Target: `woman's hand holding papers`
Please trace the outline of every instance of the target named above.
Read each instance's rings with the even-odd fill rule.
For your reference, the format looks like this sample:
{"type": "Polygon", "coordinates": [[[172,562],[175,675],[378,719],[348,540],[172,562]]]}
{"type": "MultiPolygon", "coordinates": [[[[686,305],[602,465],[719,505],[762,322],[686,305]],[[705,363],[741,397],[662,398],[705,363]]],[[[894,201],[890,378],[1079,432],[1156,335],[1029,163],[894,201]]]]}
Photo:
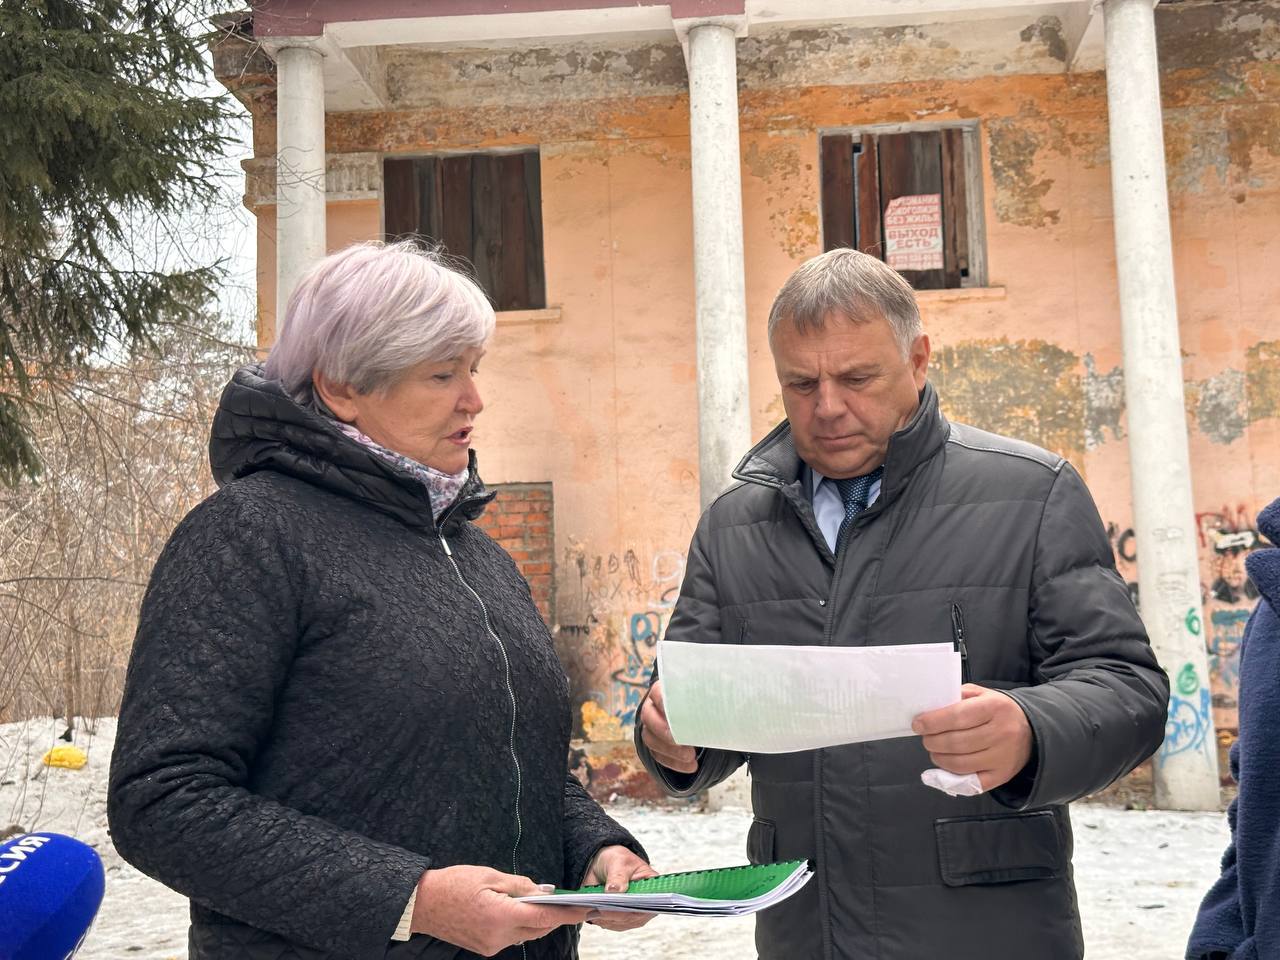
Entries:
{"type": "MultiPolygon", "coordinates": [[[[631,881],[659,875],[651,866],[626,847],[616,845],[602,848],[593,859],[582,885],[587,886],[599,884],[604,886],[607,893],[621,893],[626,891],[631,881]]],[[[650,913],[593,912],[587,916],[587,922],[612,931],[622,931],[637,928],[649,922],[655,915],[650,913]]]]}
{"type": "Polygon", "coordinates": [[[419,881],[411,929],[415,933],[424,933],[483,956],[492,956],[509,946],[544,937],[560,926],[582,923],[588,914],[585,909],[522,903],[513,898],[547,892],[551,887],[541,887],[528,877],[507,874],[482,866],[459,865],[427,870],[419,881]]]}
{"type": "Polygon", "coordinates": [[[666,717],[661,680],[654,682],[642,707],[640,717],[642,727],[641,734],[642,740],[658,763],[675,772],[690,774],[697,772],[698,766],[695,747],[676,744],[666,717]]]}

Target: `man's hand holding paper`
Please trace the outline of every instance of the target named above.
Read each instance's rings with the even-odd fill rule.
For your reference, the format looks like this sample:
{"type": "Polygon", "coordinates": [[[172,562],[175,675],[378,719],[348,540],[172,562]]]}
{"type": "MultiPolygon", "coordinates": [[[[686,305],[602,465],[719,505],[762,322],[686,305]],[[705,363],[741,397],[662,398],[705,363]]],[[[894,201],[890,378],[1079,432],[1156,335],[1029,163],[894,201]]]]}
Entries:
{"type": "Polygon", "coordinates": [[[972,684],[965,684],[961,690],[962,698],[958,703],[917,716],[912,725],[913,731],[921,736],[932,760],[940,768],[957,775],[976,774],[984,792],[1003,785],[1024,770],[1031,756],[1033,740],[1031,729],[1025,713],[1015,700],[1002,692],[972,684]]]}
{"type": "MultiPolygon", "coordinates": [[[[958,661],[946,645],[916,645],[892,647],[821,648],[823,663],[811,663],[811,652],[784,647],[727,647],[679,644],[665,647],[666,658],[675,660],[666,671],[677,692],[675,714],[680,743],[672,726],[661,681],[656,681],[642,709],[642,737],[656,759],[669,769],[689,775],[697,770],[695,745],[768,753],[917,734],[939,769],[962,778],[976,777],[983,792],[1004,785],[1025,768],[1032,754],[1032,734],[1026,715],[1016,701],[999,691],[969,683],[960,688],[958,661]],[[914,706],[931,702],[944,704],[913,715],[914,706]],[[910,730],[895,724],[894,717],[909,718],[910,730]],[[773,669],[762,671],[761,658],[768,659],[773,669]]],[[[967,781],[943,778],[953,786],[967,781]]]]}
{"type": "Polygon", "coordinates": [[[670,770],[690,774],[697,771],[696,749],[692,746],[677,744],[673,736],[666,716],[662,682],[658,679],[653,684],[641,710],[642,739],[657,761],[670,770]]]}

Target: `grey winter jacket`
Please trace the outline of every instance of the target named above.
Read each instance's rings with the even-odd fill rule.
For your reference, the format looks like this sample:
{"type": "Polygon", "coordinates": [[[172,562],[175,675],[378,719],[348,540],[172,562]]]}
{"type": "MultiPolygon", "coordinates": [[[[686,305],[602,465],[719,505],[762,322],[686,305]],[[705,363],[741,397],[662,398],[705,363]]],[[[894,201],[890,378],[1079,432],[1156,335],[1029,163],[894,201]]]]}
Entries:
{"type": "MultiPolygon", "coordinates": [[[[221,489],[182,520],[157,563],[144,600],[127,679],[110,779],[108,810],[113,841],[124,858],[193,901],[189,952],[193,960],[455,960],[475,955],[427,936],[389,943],[418,877],[428,868],[475,863],[547,883],[577,886],[599,847],[623,843],[644,855],[629,834],[603,812],[566,768],[571,720],[568,685],[547,629],[513,560],[471,522],[492,498],[474,471],[455,504],[435,524],[425,485],[342,434],[331,421],[299,405],[252,367],[238,372],[225,391],[213,427],[210,458],[221,489]]],[[[576,955],[577,928],[562,927],[547,937],[500,953],[509,960],[569,960],[576,955]]]]}
{"type": "Polygon", "coordinates": [[[1066,803],[1108,785],[1155,751],[1162,740],[1169,687],[1114,562],[1099,516],[1079,475],[1061,458],[1029,445],[946,421],[928,384],[914,419],[890,441],[880,497],[858,517],[833,556],[816,524],[788,424],[783,423],[749,453],[734,473],[739,482],[714,501],[699,522],[666,638],[680,641],[814,645],[963,643],[966,680],[1007,691],[1025,709],[1035,738],[1032,763],[1005,787],[979,798],[953,798],[920,784],[920,772],[932,764],[918,737],[780,755],[752,755],[706,750],[696,774],[682,775],[656,765],[636,731],[639,756],[671,794],[686,795],[720,782],[745,761],[749,764],[754,819],[746,844],[751,862],[809,858],[817,876],[799,895],[758,916],[756,942],[762,960],[915,960],[935,956],[958,960],[1074,960],[1084,953],[1071,869],[1072,838],[1066,803]]]}

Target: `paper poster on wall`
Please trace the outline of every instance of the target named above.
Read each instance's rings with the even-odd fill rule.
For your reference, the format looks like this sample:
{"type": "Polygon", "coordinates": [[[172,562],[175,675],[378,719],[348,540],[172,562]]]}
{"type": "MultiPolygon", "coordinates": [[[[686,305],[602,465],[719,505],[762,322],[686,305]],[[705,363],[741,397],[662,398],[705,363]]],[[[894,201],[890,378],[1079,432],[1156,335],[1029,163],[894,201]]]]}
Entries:
{"type": "Polygon", "coordinates": [[[892,199],[884,212],[884,232],[887,264],[895,270],[931,270],[944,268],[941,203],[940,194],[902,196],[892,199]]]}

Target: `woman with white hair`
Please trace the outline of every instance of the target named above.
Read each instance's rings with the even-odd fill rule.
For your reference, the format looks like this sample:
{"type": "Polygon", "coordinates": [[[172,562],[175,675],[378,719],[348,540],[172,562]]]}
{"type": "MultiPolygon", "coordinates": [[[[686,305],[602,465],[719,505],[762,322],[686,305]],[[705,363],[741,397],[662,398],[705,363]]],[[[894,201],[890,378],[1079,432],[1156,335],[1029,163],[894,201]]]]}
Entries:
{"type": "Polygon", "coordinates": [[[566,678],[528,588],[509,555],[471,523],[491,500],[476,471],[472,432],[483,405],[475,377],[494,326],[493,312],[479,287],[434,256],[406,244],[365,244],[326,257],[299,282],[266,367],[246,366],[228,384],[213,423],[210,453],[219,490],[182,520],[156,565],[143,604],[119,722],[108,800],[112,839],[124,859],[191,899],[191,959],[350,960],[499,956],[524,960],[567,960],[576,956],[579,922],[625,930],[648,918],[518,902],[542,889],[601,882],[622,890],[631,879],[653,875],[641,847],[591,799],[566,767],[571,720],[566,678]]]}

